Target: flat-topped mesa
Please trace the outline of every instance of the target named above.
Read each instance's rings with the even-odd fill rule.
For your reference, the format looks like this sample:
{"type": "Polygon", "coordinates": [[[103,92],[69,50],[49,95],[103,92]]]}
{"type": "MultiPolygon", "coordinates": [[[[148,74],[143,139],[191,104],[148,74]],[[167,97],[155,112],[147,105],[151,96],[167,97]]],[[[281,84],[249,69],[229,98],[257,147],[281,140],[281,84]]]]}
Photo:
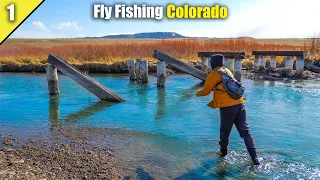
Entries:
{"type": "Polygon", "coordinates": [[[69,77],[95,95],[102,100],[105,100],[113,102],[120,102],[125,100],[105,87],[89,76],[83,73],[79,70],[74,67],[70,64],[60,58],[55,56],[55,55],[50,54],[48,58],[48,63],[49,63],[54,67],[58,69],[61,72],[69,77]]]}
{"type": "Polygon", "coordinates": [[[164,53],[158,50],[155,50],[153,54],[153,57],[161,61],[165,61],[168,64],[180,70],[181,71],[191,75],[201,80],[205,81],[207,76],[207,73],[200,70],[179,60],[164,53]]]}
{"type": "Polygon", "coordinates": [[[293,50],[291,51],[288,50],[284,51],[252,51],[252,55],[256,56],[255,57],[254,66],[253,70],[256,71],[265,69],[266,61],[267,56],[270,56],[270,68],[272,69],[276,69],[276,56],[285,56],[284,61],[285,59],[285,68],[287,72],[289,72],[293,69],[294,65],[294,57],[296,57],[296,75],[299,76],[303,73],[304,69],[304,58],[307,54],[307,51],[297,51],[293,50]]]}

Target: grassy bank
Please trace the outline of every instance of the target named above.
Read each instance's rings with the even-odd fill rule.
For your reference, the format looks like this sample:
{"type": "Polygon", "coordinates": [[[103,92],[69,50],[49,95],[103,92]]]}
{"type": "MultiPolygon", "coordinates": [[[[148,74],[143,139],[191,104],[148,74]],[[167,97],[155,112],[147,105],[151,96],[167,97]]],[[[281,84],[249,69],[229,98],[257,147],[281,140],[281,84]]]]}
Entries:
{"type": "MultiPolygon", "coordinates": [[[[44,66],[47,62],[48,53],[52,53],[64,59],[70,63],[76,65],[81,69],[93,72],[126,72],[126,68],[123,65],[127,59],[145,59],[152,63],[158,61],[152,57],[152,53],[156,48],[183,61],[194,64],[199,63],[200,59],[196,54],[201,51],[243,51],[247,53],[247,58],[244,62],[245,66],[251,67],[253,63],[253,59],[250,54],[252,50],[309,50],[308,41],[301,39],[255,39],[249,38],[227,39],[203,39],[170,39],[166,40],[152,39],[8,39],[4,44],[0,46],[0,71],[11,72],[44,72],[44,66]]],[[[277,62],[281,64],[283,58],[278,57],[277,62]]]]}
{"type": "Polygon", "coordinates": [[[250,54],[252,50],[303,50],[307,48],[302,44],[298,45],[293,43],[291,44],[284,44],[267,42],[263,43],[253,39],[205,39],[155,40],[146,39],[132,40],[122,39],[118,40],[112,39],[60,39],[56,40],[18,39],[11,39],[0,47],[0,63],[4,64],[13,63],[45,63],[49,53],[52,53],[63,58],[69,62],[77,64],[90,63],[108,63],[123,62],[129,59],[133,59],[142,58],[151,61],[156,61],[152,58],[152,54],[155,49],[158,49],[184,61],[200,61],[196,54],[200,51],[244,51],[250,54]]]}

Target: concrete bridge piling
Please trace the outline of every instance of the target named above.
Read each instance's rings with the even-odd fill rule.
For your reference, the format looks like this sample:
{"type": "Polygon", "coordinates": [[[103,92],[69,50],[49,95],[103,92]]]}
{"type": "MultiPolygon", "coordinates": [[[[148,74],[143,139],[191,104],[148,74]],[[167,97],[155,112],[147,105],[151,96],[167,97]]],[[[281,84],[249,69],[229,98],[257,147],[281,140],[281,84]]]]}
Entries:
{"type": "Polygon", "coordinates": [[[166,63],[163,61],[159,61],[157,64],[157,86],[159,87],[163,87],[165,86],[166,76],[166,63]]]}
{"type": "Polygon", "coordinates": [[[127,60],[127,65],[129,73],[129,76],[131,81],[135,81],[136,79],[135,63],[135,61],[133,60],[127,60]]]}
{"type": "Polygon", "coordinates": [[[50,64],[48,64],[45,68],[47,77],[48,85],[49,94],[52,95],[60,94],[60,91],[58,81],[58,77],[57,68],[56,68],[50,64]]]}
{"type": "Polygon", "coordinates": [[[206,57],[202,56],[201,59],[202,70],[207,73],[208,73],[212,70],[209,61],[210,63],[210,57],[206,57]]]}
{"type": "Polygon", "coordinates": [[[271,69],[275,70],[276,68],[276,56],[270,56],[270,65],[271,69]]]}
{"type": "MultiPolygon", "coordinates": [[[[243,52],[199,52],[198,55],[201,59],[202,66],[204,67],[208,66],[210,64],[209,61],[210,57],[215,54],[220,54],[224,56],[225,57],[224,62],[224,66],[230,70],[235,76],[235,77],[239,82],[241,79],[242,63],[242,59],[245,55],[245,53],[243,52]]],[[[208,69],[210,69],[209,71],[210,73],[211,68],[208,69]]],[[[203,68],[205,69],[207,68],[203,68]]]]}
{"type": "Polygon", "coordinates": [[[136,64],[136,74],[137,82],[142,84],[144,83],[148,83],[148,61],[140,59],[137,59],[136,64]]]}
{"type": "Polygon", "coordinates": [[[253,71],[263,70],[267,67],[265,67],[266,62],[265,60],[267,56],[270,56],[270,68],[272,69],[276,69],[276,56],[284,56],[285,64],[285,69],[288,73],[294,69],[294,57],[296,57],[296,75],[299,76],[303,73],[305,64],[304,63],[304,58],[308,52],[304,51],[253,51],[252,53],[255,57],[254,66],[253,71]]]}

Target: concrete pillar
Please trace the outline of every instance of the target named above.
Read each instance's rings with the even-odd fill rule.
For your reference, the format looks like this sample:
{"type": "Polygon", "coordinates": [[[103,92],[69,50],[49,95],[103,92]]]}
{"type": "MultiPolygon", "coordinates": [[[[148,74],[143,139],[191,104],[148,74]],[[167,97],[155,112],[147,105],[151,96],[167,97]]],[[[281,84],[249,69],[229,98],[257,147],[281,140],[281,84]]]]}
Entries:
{"type": "Polygon", "coordinates": [[[228,58],[224,60],[224,67],[228,68],[234,75],[234,59],[230,59],[228,58]]]}
{"type": "Polygon", "coordinates": [[[56,68],[50,64],[48,64],[45,68],[47,77],[48,87],[49,94],[52,95],[60,94],[59,86],[58,81],[58,79],[57,68],[56,68]]]}
{"type": "Polygon", "coordinates": [[[138,77],[140,76],[139,72],[140,73],[139,67],[140,65],[140,61],[143,61],[140,59],[136,59],[135,64],[136,80],[138,80],[138,77]]]}
{"type": "Polygon", "coordinates": [[[212,72],[212,71],[211,62],[210,64],[211,57],[207,57],[208,61],[208,73],[212,72]]]}
{"type": "Polygon", "coordinates": [[[271,69],[275,70],[276,68],[276,56],[270,56],[270,65],[271,69]]]}
{"type": "Polygon", "coordinates": [[[208,73],[208,67],[209,61],[209,57],[201,57],[202,70],[207,73],[208,73]]]}
{"type": "Polygon", "coordinates": [[[260,59],[259,70],[265,70],[266,62],[266,56],[260,56],[260,59]]]}
{"type": "Polygon", "coordinates": [[[147,83],[148,81],[148,61],[139,59],[136,62],[136,74],[137,82],[140,83],[147,83]]]}
{"type": "Polygon", "coordinates": [[[259,70],[260,62],[260,56],[257,56],[256,54],[254,61],[254,65],[253,69],[254,71],[258,71],[259,70]]]}
{"type": "Polygon", "coordinates": [[[236,60],[235,58],[234,69],[234,73],[236,80],[238,80],[240,83],[241,79],[242,65],[242,60],[241,58],[237,58],[236,60]]]}
{"type": "Polygon", "coordinates": [[[290,71],[293,69],[294,59],[294,58],[290,56],[286,56],[288,57],[285,57],[285,70],[290,71]]]}
{"type": "Polygon", "coordinates": [[[298,57],[296,57],[296,75],[300,76],[303,72],[304,70],[304,57],[302,56],[298,57]]]}
{"type": "Polygon", "coordinates": [[[165,86],[166,76],[166,63],[163,61],[159,61],[157,64],[157,86],[159,87],[163,87],[165,86]]]}
{"type": "Polygon", "coordinates": [[[127,60],[127,65],[129,73],[130,79],[132,81],[136,80],[136,77],[135,64],[134,60],[127,60]]]}

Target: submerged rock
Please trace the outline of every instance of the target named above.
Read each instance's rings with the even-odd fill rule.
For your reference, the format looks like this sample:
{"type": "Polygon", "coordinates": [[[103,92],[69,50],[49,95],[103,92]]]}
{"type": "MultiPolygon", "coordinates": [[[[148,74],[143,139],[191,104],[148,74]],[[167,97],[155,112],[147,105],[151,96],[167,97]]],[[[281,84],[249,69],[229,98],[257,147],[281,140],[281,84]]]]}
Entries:
{"type": "Polygon", "coordinates": [[[3,142],[3,144],[10,146],[13,146],[14,145],[13,141],[9,139],[5,139],[3,142]]]}

